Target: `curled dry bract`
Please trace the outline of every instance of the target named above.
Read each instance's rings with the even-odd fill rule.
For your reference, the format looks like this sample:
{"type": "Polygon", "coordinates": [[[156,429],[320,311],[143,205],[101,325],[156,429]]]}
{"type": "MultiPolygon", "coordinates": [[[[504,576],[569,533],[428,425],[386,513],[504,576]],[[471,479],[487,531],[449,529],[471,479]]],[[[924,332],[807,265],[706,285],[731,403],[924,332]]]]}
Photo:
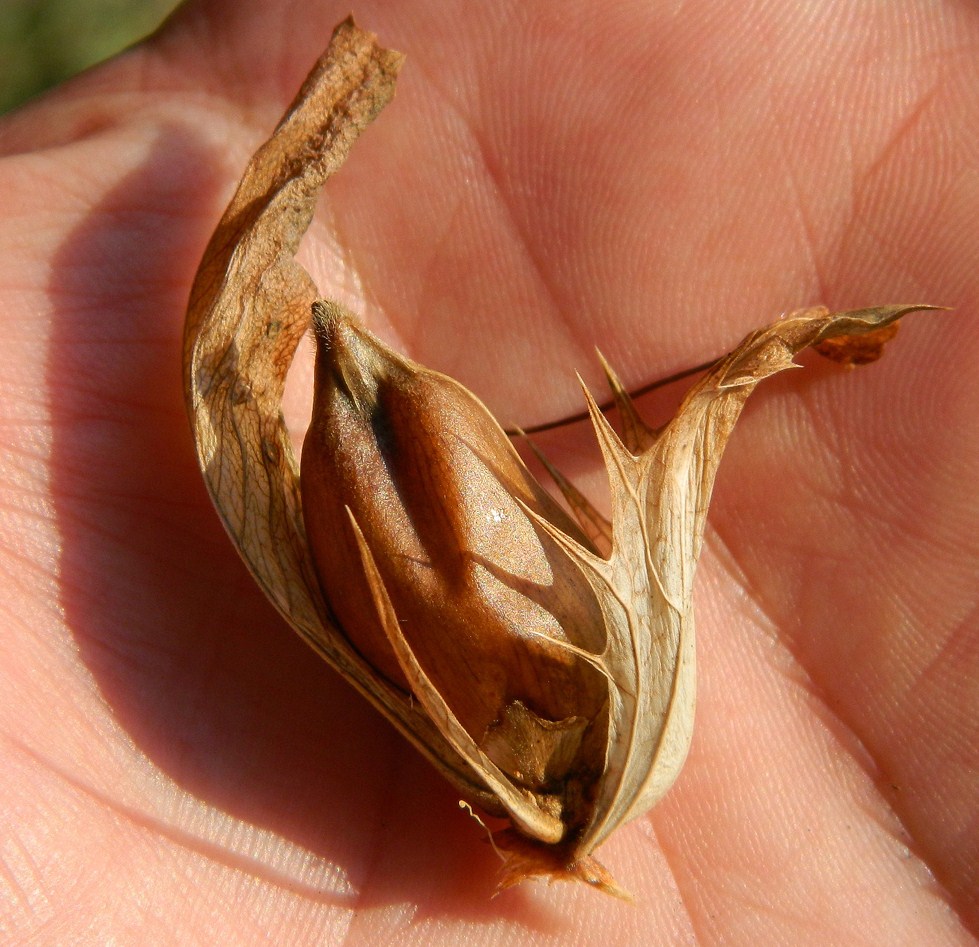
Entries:
{"type": "Polygon", "coordinates": [[[821,308],[797,312],[749,336],[690,390],[673,421],[657,432],[644,425],[610,368],[607,373],[625,433],[617,436],[586,391],[587,403],[609,475],[613,508],[610,525],[555,471],[577,524],[534,481],[487,410],[463,387],[388,350],[335,304],[321,302],[310,277],[293,259],[322,185],[343,162],[354,139],[390,99],[401,60],[348,20],[341,25],[273,136],[257,151],[207,248],[193,287],[186,326],[184,355],[187,404],[203,476],[224,524],[259,585],[294,629],[395,724],[471,802],[513,824],[496,839],[506,859],[504,885],[534,874],[576,878],[615,895],[624,893],[591,853],[617,826],[650,808],[672,784],[682,765],[691,739],[695,690],[692,587],[715,470],[742,406],[759,381],[792,365],[793,354],[808,346],[880,331],[917,306],[894,306],[832,314],[821,308]],[[280,410],[285,377],[296,347],[309,326],[315,303],[319,321],[316,447],[304,449],[308,501],[315,504],[304,523],[298,469],[280,410]],[[447,652],[439,651],[439,634],[454,623],[474,628],[475,652],[461,653],[458,635],[447,652]],[[560,686],[536,690],[526,662],[541,661],[560,686]],[[398,468],[389,445],[400,431],[412,445],[411,463],[398,468]],[[480,531],[488,513],[509,523],[502,540],[480,531]],[[341,462],[346,449],[375,460],[370,483],[367,468],[341,462]],[[438,479],[438,489],[426,493],[425,476],[404,473],[411,464],[438,479]],[[491,655],[514,655],[513,678],[505,678],[505,661],[491,655]],[[372,500],[388,489],[386,509],[372,500]]]}

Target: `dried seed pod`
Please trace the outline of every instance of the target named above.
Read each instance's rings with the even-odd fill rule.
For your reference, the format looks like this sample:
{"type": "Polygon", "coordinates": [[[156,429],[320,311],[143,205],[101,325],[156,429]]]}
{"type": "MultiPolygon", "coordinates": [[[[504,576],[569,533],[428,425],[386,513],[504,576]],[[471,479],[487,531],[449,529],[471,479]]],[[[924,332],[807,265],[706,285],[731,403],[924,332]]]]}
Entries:
{"type": "Polygon", "coordinates": [[[324,591],[346,637],[387,679],[415,697],[436,720],[443,705],[449,709],[480,765],[538,799],[537,829],[555,843],[584,821],[582,796],[602,772],[607,681],[575,649],[600,653],[604,646],[603,614],[578,569],[533,515],[585,545],[589,540],[532,477],[495,420],[473,395],[450,378],[412,363],[384,346],[333,303],[320,303],[313,307],[317,341],[316,386],[312,421],[303,449],[301,485],[307,533],[324,591]],[[388,599],[397,621],[386,623],[388,599]]]}
{"type": "Polygon", "coordinates": [[[318,303],[314,283],[293,259],[319,189],[343,161],[354,139],[390,98],[401,60],[347,20],[341,26],[271,139],[255,154],[203,257],[187,312],[184,361],[187,403],[203,477],[232,540],[265,593],[299,634],[385,714],[469,800],[491,813],[508,816],[513,828],[496,836],[506,860],[503,885],[537,874],[579,879],[615,895],[623,893],[591,853],[619,825],[651,807],[676,779],[690,743],[694,700],[693,580],[714,473],[741,408],[758,381],[793,364],[794,352],[831,339],[877,333],[919,306],[895,306],[833,314],[819,308],[791,315],[749,336],[692,388],[672,422],[658,432],[645,427],[610,368],[609,382],[624,423],[621,440],[585,392],[612,488],[611,525],[558,474],[577,526],[533,479],[484,407],[457,382],[413,364],[382,345],[334,304],[318,303]],[[318,348],[315,418],[304,449],[302,486],[280,410],[286,371],[314,311],[318,348]]]}
{"type": "Polygon", "coordinates": [[[562,479],[582,526],[575,525],[532,478],[501,429],[477,398],[453,380],[411,362],[383,345],[337,305],[318,301],[313,308],[317,355],[313,419],[304,445],[301,485],[308,536],[323,588],[345,636],[384,678],[414,698],[472,773],[494,794],[518,830],[498,839],[508,859],[504,884],[535,874],[578,878],[612,893],[623,894],[590,853],[616,826],[653,806],[678,775],[691,740],[695,689],[692,584],[714,472],[742,405],[758,381],[791,365],[795,351],[833,336],[876,330],[897,320],[906,306],[829,316],[824,309],[806,310],[752,335],[693,388],[673,421],[658,433],[645,426],[608,365],[609,383],[624,419],[625,441],[615,434],[589,396],[587,400],[611,481],[613,517],[611,525],[562,479]],[[610,552],[604,558],[584,531],[597,528],[610,552]]]}

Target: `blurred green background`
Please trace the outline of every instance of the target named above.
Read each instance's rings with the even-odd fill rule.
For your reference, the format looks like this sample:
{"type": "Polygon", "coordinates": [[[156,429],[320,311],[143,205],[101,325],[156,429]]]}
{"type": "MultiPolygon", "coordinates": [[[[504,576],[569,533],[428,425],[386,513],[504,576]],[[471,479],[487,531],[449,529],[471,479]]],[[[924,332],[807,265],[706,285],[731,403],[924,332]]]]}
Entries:
{"type": "Polygon", "coordinates": [[[8,111],[27,99],[90,66],[107,58],[148,34],[178,5],[179,0],[0,0],[0,113],[8,111]]]}

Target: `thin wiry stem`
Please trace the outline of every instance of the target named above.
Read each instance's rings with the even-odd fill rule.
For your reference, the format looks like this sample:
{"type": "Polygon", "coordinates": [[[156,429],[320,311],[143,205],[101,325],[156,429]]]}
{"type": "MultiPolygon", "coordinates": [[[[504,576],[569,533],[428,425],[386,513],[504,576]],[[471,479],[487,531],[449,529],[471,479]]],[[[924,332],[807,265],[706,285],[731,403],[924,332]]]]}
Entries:
{"type": "MultiPolygon", "coordinates": [[[[629,392],[630,397],[635,399],[653,391],[707,370],[716,363],[716,358],[695,366],[682,370],[671,375],[656,380],[629,392]]],[[[552,430],[587,420],[589,416],[588,411],[584,410],[573,415],[527,427],[515,428],[506,428],[506,434],[512,437],[523,435],[530,435],[552,430]]],[[[616,405],[612,399],[599,405],[599,409],[604,413],[609,411],[616,405]]]]}

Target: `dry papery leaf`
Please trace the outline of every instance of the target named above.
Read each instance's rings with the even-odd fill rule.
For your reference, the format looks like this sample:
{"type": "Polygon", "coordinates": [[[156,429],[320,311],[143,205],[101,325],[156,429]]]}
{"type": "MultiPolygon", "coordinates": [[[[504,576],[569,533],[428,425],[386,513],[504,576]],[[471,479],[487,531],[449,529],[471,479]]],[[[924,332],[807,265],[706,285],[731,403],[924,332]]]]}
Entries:
{"type": "Polygon", "coordinates": [[[643,423],[611,368],[605,367],[624,433],[617,435],[586,390],[585,396],[608,472],[612,502],[611,524],[555,470],[574,519],[537,484],[488,410],[464,387],[389,350],[337,304],[325,301],[294,258],[322,184],[340,167],[356,137],[390,99],[402,60],[348,20],[341,24],[276,131],[255,155],[205,252],[192,291],[186,325],[184,357],[187,404],[203,477],[230,536],[262,590],[301,637],[360,691],[478,808],[511,823],[493,839],[504,860],[501,887],[535,875],[579,880],[611,894],[627,896],[591,853],[617,826],[648,810],[677,778],[691,739],[695,692],[692,587],[715,470],[742,406],[759,381],[794,364],[793,355],[807,346],[879,332],[919,306],[889,306],[832,314],[823,308],[804,309],[750,335],[691,388],[672,422],[656,432],[643,423]],[[318,343],[314,411],[300,475],[280,408],[286,372],[313,319],[318,343]]]}

